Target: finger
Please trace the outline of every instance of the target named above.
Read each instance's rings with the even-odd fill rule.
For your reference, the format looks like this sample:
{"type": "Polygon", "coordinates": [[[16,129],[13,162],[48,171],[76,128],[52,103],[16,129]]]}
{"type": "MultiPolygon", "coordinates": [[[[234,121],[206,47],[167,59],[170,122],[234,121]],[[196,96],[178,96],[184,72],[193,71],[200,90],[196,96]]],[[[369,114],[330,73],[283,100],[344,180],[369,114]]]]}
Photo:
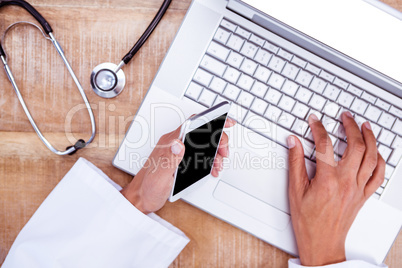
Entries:
{"type": "Polygon", "coordinates": [[[319,167],[325,165],[335,166],[336,164],[334,158],[334,153],[332,143],[329,137],[327,132],[324,127],[315,114],[311,114],[308,119],[309,125],[312,132],[315,143],[316,148],[316,152],[317,170],[323,170],[324,167],[319,167]]]}
{"type": "Polygon", "coordinates": [[[213,167],[211,172],[212,176],[217,177],[219,176],[219,172],[221,172],[223,168],[223,157],[221,155],[217,154],[214,160],[213,167]]]}
{"type": "Polygon", "coordinates": [[[224,132],[223,131],[221,138],[218,149],[218,154],[219,154],[224,157],[228,157],[229,156],[229,152],[228,135],[224,132]]]}
{"type": "Polygon", "coordinates": [[[366,146],[361,132],[358,126],[350,112],[346,112],[342,114],[342,119],[346,134],[347,138],[347,145],[346,149],[342,158],[342,162],[345,163],[346,167],[353,171],[357,174],[358,171],[362,162],[363,157],[366,149],[366,146]]]}
{"type": "Polygon", "coordinates": [[[289,195],[292,200],[292,196],[299,196],[303,194],[306,188],[309,183],[309,181],[306,169],[304,157],[304,151],[301,143],[297,137],[293,136],[289,136],[287,140],[288,145],[289,149],[289,195]]]}
{"type": "Polygon", "coordinates": [[[362,130],[364,141],[365,141],[366,149],[363,159],[363,161],[358,172],[357,180],[358,184],[364,187],[372,175],[373,172],[377,166],[378,161],[377,156],[377,152],[376,141],[375,137],[373,133],[369,122],[365,122],[362,126],[362,130]]]}
{"type": "Polygon", "coordinates": [[[385,168],[386,164],[384,160],[381,155],[377,152],[377,159],[378,159],[376,168],[373,172],[373,174],[367,183],[364,192],[364,194],[367,200],[372,194],[374,194],[375,193],[377,189],[381,186],[384,180],[385,172],[385,168]]]}
{"type": "Polygon", "coordinates": [[[157,151],[154,151],[155,155],[152,155],[153,162],[154,168],[152,172],[158,174],[161,178],[170,177],[174,174],[184,155],[185,151],[185,146],[181,141],[177,139],[173,139],[169,144],[169,145],[164,148],[157,151]]]}
{"type": "Polygon", "coordinates": [[[227,117],[224,128],[229,128],[235,125],[236,123],[236,121],[228,117],[227,117]]]}

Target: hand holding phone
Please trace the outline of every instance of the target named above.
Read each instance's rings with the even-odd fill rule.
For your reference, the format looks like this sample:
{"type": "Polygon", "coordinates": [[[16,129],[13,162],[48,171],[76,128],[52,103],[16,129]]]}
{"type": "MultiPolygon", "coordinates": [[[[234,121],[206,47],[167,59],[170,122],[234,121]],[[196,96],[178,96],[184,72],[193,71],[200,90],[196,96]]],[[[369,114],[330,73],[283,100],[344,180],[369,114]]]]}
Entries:
{"type": "Polygon", "coordinates": [[[220,171],[222,163],[222,157],[228,157],[227,135],[222,131],[225,126],[230,106],[229,102],[223,102],[187,120],[181,127],[180,138],[185,146],[185,153],[182,160],[175,173],[175,179],[169,201],[173,202],[187,194],[189,192],[194,190],[201,185],[202,179],[211,174],[217,176],[216,168],[220,171]],[[220,155],[218,149],[222,136],[224,137],[225,146],[221,150],[220,155]],[[215,173],[214,171],[215,164],[215,173]]]}
{"type": "MultiPolygon", "coordinates": [[[[156,211],[163,207],[166,201],[169,197],[174,183],[175,173],[185,153],[185,147],[180,136],[181,130],[184,128],[180,127],[175,130],[162,136],[141,170],[137,174],[129,184],[125,186],[121,192],[137,209],[146,214],[156,211]]],[[[228,139],[227,135],[223,132],[217,154],[216,155],[211,174],[216,177],[218,176],[223,157],[227,157],[227,145],[228,139]]],[[[228,118],[224,127],[232,127],[236,122],[228,118]]]]}

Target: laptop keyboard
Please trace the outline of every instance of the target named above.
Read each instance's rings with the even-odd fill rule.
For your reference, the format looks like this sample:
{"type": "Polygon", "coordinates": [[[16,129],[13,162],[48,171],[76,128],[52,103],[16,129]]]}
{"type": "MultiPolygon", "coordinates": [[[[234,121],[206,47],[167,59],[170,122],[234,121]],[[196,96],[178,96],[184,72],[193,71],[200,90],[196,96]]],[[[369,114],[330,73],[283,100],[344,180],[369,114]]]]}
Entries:
{"type": "Polygon", "coordinates": [[[347,146],[345,131],[339,116],[345,111],[350,111],[353,115],[359,126],[368,120],[371,125],[378,142],[378,150],[387,163],[384,184],[376,191],[377,197],[382,194],[395,168],[402,156],[402,110],[342,79],[296,55],[235,24],[223,18],[186,92],[185,96],[209,108],[223,101],[228,101],[233,104],[228,115],[240,124],[270,139],[287,148],[286,138],[290,135],[297,135],[302,142],[306,158],[315,161],[315,148],[313,138],[307,122],[308,117],[312,112],[320,119],[329,134],[334,148],[336,161],[341,158],[347,146]]]}

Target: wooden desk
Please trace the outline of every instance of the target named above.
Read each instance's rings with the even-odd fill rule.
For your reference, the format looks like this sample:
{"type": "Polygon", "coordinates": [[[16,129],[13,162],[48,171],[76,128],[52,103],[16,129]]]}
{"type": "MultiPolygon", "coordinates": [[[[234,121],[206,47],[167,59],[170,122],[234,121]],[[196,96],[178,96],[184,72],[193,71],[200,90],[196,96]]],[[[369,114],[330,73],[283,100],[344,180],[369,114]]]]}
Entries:
{"type": "MultiPolygon", "coordinates": [[[[56,37],[64,49],[93,106],[97,124],[97,135],[91,149],[85,149],[73,156],[59,157],[47,150],[33,131],[4,72],[0,72],[0,264],[4,260],[16,236],[38,207],[80,156],[85,157],[100,168],[120,185],[125,185],[131,180],[130,176],[111,166],[111,161],[159,66],[190,4],[190,0],[174,0],[162,22],[139,53],[125,69],[127,83],[124,92],[115,99],[105,100],[94,94],[90,87],[89,78],[92,68],[102,62],[118,62],[143,32],[155,14],[162,0],[143,1],[137,0],[96,0],[92,1],[72,0],[30,0],[31,4],[37,8],[52,26],[56,37]]],[[[20,86],[26,101],[35,119],[50,141],[61,149],[70,144],[65,133],[65,118],[72,118],[71,126],[75,137],[89,139],[90,123],[86,112],[79,109],[82,101],[70,77],[51,43],[46,41],[33,27],[20,26],[10,33],[5,44],[10,57],[9,63],[20,86]]],[[[158,214],[185,232],[191,241],[174,262],[171,267],[213,266],[270,267],[285,267],[290,256],[250,235],[183,202],[179,201],[173,204],[168,203],[158,214]]],[[[22,20],[34,21],[25,11],[16,7],[1,8],[0,25],[1,34],[10,23],[22,20]]],[[[402,267],[402,236],[399,236],[385,262],[393,267],[402,267]]],[[[385,0],[389,4],[402,11],[402,0],[385,0]]]]}

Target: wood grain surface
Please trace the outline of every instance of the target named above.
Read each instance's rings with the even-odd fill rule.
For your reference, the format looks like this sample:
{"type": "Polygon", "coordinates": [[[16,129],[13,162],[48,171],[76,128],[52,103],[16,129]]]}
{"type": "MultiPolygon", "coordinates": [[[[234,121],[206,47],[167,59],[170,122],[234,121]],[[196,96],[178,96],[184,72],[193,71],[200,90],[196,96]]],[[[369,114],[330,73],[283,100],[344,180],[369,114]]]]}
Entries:
{"type": "MultiPolygon", "coordinates": [[[[85,149],[72,156],[58,157],[47,150],[33,131],[4,72],[0,70],[0,264],[3,262],[16,236],[42,202],[72,166],[79,157],[85,157],[105,172],[108,176],[121,185],[127,184],[133,177],[113,167],[111,161],[121,141],[173,39],[190,4],[190,0],[174,0],[162,21],[148,41],[124,71],[127,79],[126,89],[116,99],[106,100],[99,97],[90,89],[89,77],[93,67],[103,62],[118,62],[143,32],[159,8],[162,0],[85,0],[31,0],[30,2],[50,23],[71,64],[83,86],[94,110],[97,126],[97,135],[90,149],[85,149]]],[[[27,104],[39,126],[46,136],[57,148],[62,149],[77,138],[89,139],[90,134],[90,120],[82,105],[82,100],[60,58],[50,42],[44,39],[38,30],[29,26],[20,25],[9,32],[5,44],[10,64],[27,104]],[[66,130],[72,131],[73,135],[67,135],[66,130]]],[[[191,241],[171,266],[178,267],[286,267],[289,255],[262,241],[181,201],[168,204],[158,214],[185,232],[191,241]]],[[[28,13],[17,7],[5,7],[0,10],[0,32],[4,31],[7,26],[18,21],[34,21],[28,13]]],[[[402,236],[399,236],[385,262],[392,267],[402,267],[402,236]]],[[[402,0],[389,0],[385,2],[402,11],[402,0]]]]}

